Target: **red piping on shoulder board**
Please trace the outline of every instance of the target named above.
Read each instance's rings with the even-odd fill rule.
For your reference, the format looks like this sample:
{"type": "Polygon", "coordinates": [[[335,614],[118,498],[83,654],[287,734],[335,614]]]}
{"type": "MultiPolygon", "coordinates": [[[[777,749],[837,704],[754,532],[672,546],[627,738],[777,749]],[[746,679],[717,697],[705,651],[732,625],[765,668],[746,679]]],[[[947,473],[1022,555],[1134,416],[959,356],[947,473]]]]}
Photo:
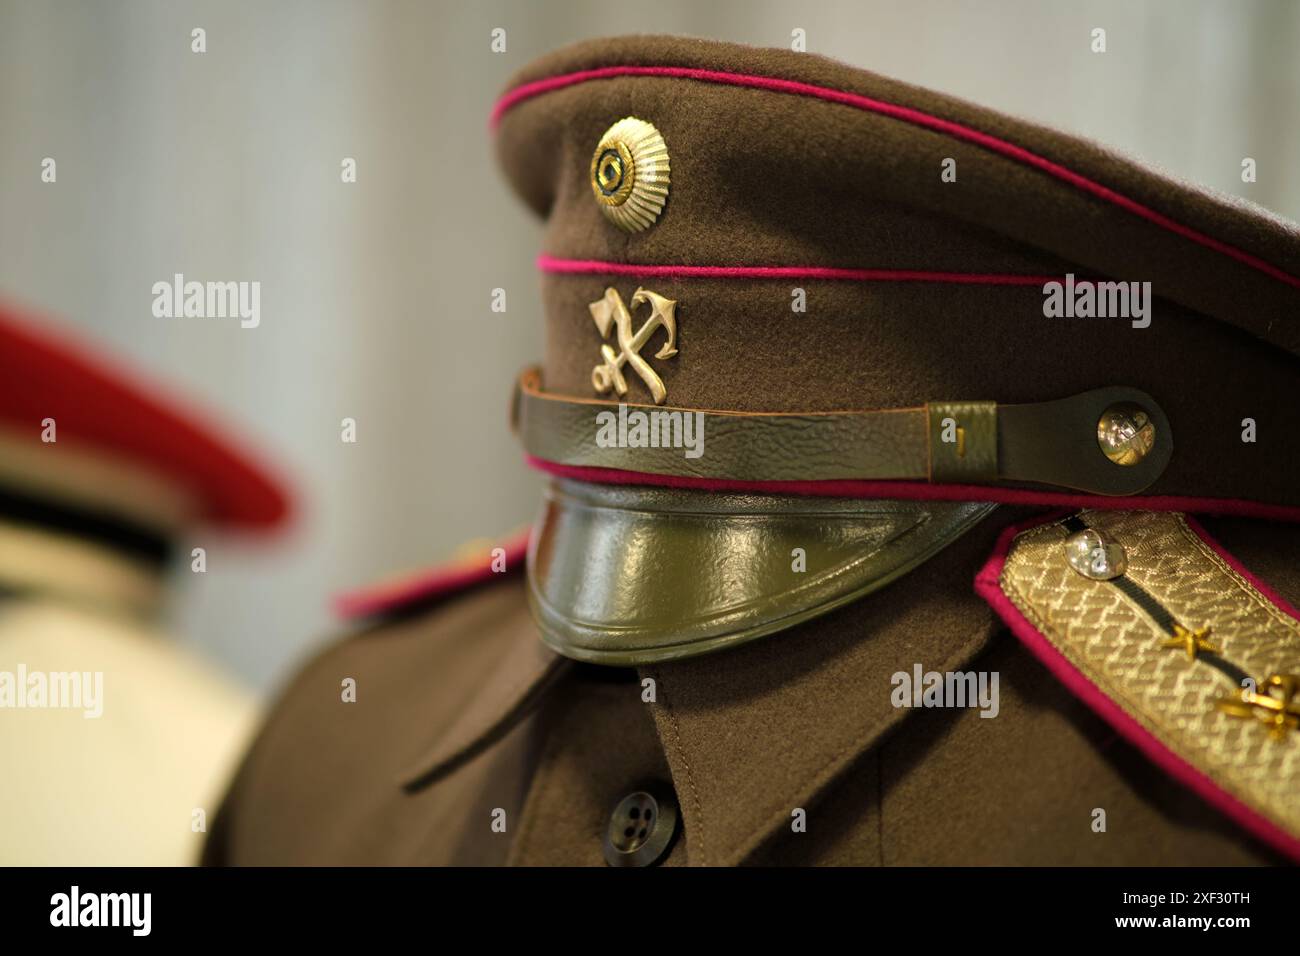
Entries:
{"type": "Polygon", "coordinates": [[[474,563],[451,562],[418,572],[397,582],[375,585],[337,595],[332,602],[334,613],[347,621],[385,614],[413,604],[461,592],[497,576],[510,574],[522,569],[525,563],[530,531],[524,531],[495,545],[503,549],[506,571],[494,572],[490,553],[474,563]]]}
{"type": "Polygon", "coordinates": [[[1300,288],[1300,279],[1259,257],[1177,221],[1063,165],[1016,144],[980,130],[917,109],[827,87],[775,77],[671,66],[637,66],[628,65],[589,69],[533,81],[506,92],[495,104],[489,122],[493,130],[506,112],[525,100],[577,84],[621,77],[661,77],[757,89],[782,94],[809,97],[881,115],[969,143],[1043,173],[1192,242],[1215,251],[1294,288],[1300,288]]]}

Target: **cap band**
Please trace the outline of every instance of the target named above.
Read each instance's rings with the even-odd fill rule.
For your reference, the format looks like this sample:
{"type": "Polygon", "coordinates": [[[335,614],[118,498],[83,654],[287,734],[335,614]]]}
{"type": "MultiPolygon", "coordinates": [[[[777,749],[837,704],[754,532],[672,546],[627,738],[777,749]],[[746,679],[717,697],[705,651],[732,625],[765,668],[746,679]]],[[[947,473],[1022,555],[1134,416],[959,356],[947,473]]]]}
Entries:
{"type": "Polygon", "coordinates": [[[969,483],[1034,483],[1104,495],[1133,495],[1148,487],[1164,471],[1173,450],[1169,421],[1151,397],[1136,389],[1118,386],[1098,389],[1057,401],[1004,406],[989,402],[938,402],[914,408],[830,412],[750,413],[609,402],[551,395],[541,391],[539,371],[530,368],[518,380],[512,411],[514,424],[526,451],[535,458],[570,466],[618,469],[656,475],[744,481],[877,480],[920,480],[969,483]],[[1109,457],[1098,439],[1098,425],[1110,409],[1139,407],[1148,413],[1154,441],[1133,461],[1121,464],[1109,457]]]}

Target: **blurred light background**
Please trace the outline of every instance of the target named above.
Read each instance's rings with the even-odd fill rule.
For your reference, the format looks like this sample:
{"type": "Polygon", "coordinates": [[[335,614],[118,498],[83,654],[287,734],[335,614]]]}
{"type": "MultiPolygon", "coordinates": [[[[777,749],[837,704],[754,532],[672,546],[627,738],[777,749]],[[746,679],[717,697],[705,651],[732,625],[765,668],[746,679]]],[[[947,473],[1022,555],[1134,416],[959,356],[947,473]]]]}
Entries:
{"type": "Polygon", "coordinates": [[[540,54],[583,37],[641,32],[688,34],[770,46],[789,46],[792,29],[805,30],[809,50],[1102,141],[1176,174],[1300,220],[1300,4],[1289,2],[1009,2],[694,0],[551,2],[266,2],[23,2],[0,1],[0,294],[66,318],[71,327],[218,414],[296,482],[302,503],[296,529],[275,548],[208,539],[208,574],[176,573],[175,630],[265,693],[315,644],[338,632],[327,603],[337,590],[440,560],[465,539],[501,533],[530,519],[541,482],[527,472],[505,423],[513,373],[541,353],[535,270],[540,228],[510,195],[494,168],[487,126],[489,107],[512,73],[540,54]],[[246,331],[236,321],[153,318],[151,285],[180,272],[195,280],[260,280],[262,325],[246,331]],[[57,186],[40,183],[40,163],[48,155],[58,162],[57,186]],[[1248,155],[1258,162],[1258,182],[1242,183],[1239,164],[1248,155]],[[340,183],[342,158],[357,159],[358,183],[340,183]],[[1107,29],[1107,53],[1090,53],[1090,30],[1107,29]],[[358,443],[339,441],[343,417],[358,421],[358,443]],[[206,29],[207,53],[190,53],[190,31],[206,29]],[[508,292],[508,312],[490,311],[491,289],[508,292]],[[490,51],[491,30],[506,29],[507,52],[490,51]]]}

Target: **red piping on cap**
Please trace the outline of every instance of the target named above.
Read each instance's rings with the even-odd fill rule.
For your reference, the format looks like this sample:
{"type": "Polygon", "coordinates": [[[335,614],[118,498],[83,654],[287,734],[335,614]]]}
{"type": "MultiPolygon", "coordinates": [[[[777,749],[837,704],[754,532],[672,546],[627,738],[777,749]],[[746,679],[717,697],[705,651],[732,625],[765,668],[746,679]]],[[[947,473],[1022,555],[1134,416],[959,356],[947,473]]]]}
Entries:
{"type": "Polygon", "coordinates": [[[980,501],[1004,504],[1113,510],[1177,511],[1300,522],[1300,508],[1237,499],[1179,496],[1100,496],[980,485],[938,484],[911,481],[867,480],[811,480],[761,481],[701,478],[664,475],[600,467],[570,466],[525,454],[529,467],[563,478],[594,483],[643,485],[726,492],[731,491],[847,498],[878,498],[939,501],[980,501]]]}
{"type": "Polygon", "coordinates": [[[1300,290],[1300,279],[1254,255],[1178,222],[1153,209],[1047,158],[1008,141],[965,125],[915,109],[856,94],[785,79],[702,69],[662,66],[616,66],[574,72],[527,83],[509,91],[498,100],[492,111],[490,123],[494,129],[504,113],[525,100],[556,90],[586,82],[623,77],[664,77],[751,88],[818,99],[889,117],[970,143],[1042,172],[1095,197],[1125,210],[1159,227],[1226,256],[1300,290]]]}
{"type": "MultiPolygon", "coordinates": [[[[1050,282],[1061,282],[1062,276],[1041,276],[1005,274],[937,272],[933,271],[794,266],[737,266],[661,265],[566,259],[543,254],[536,259],[540,271],[553,274],[591,274],[675,278],[774,279],[903,282],[922,282],[981,285],[1042,286],[1050,282]]],[[[1076,279],[1076,285],[1085,285],[1095,280],[1076,279]]]]}

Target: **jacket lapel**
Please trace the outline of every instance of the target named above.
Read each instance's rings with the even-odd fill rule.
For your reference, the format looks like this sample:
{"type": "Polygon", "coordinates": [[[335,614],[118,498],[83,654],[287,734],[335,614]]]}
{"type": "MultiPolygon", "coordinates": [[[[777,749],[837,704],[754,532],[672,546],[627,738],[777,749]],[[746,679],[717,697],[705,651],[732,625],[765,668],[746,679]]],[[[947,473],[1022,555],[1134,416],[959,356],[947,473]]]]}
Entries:
{"type": "Polygon", "coordinates": [[[498,742],[534,710],[547,693],[567,672],[572,662],[555,654],[542,644],[527,612],[521,607],[509,623],[499,655],[484,667],[479,676],[479,687],[443,731],[426,748],[417,759],[411,761],[398,776],[398,783],[409,792],[418,791],[440,780],[498,742]]]}

